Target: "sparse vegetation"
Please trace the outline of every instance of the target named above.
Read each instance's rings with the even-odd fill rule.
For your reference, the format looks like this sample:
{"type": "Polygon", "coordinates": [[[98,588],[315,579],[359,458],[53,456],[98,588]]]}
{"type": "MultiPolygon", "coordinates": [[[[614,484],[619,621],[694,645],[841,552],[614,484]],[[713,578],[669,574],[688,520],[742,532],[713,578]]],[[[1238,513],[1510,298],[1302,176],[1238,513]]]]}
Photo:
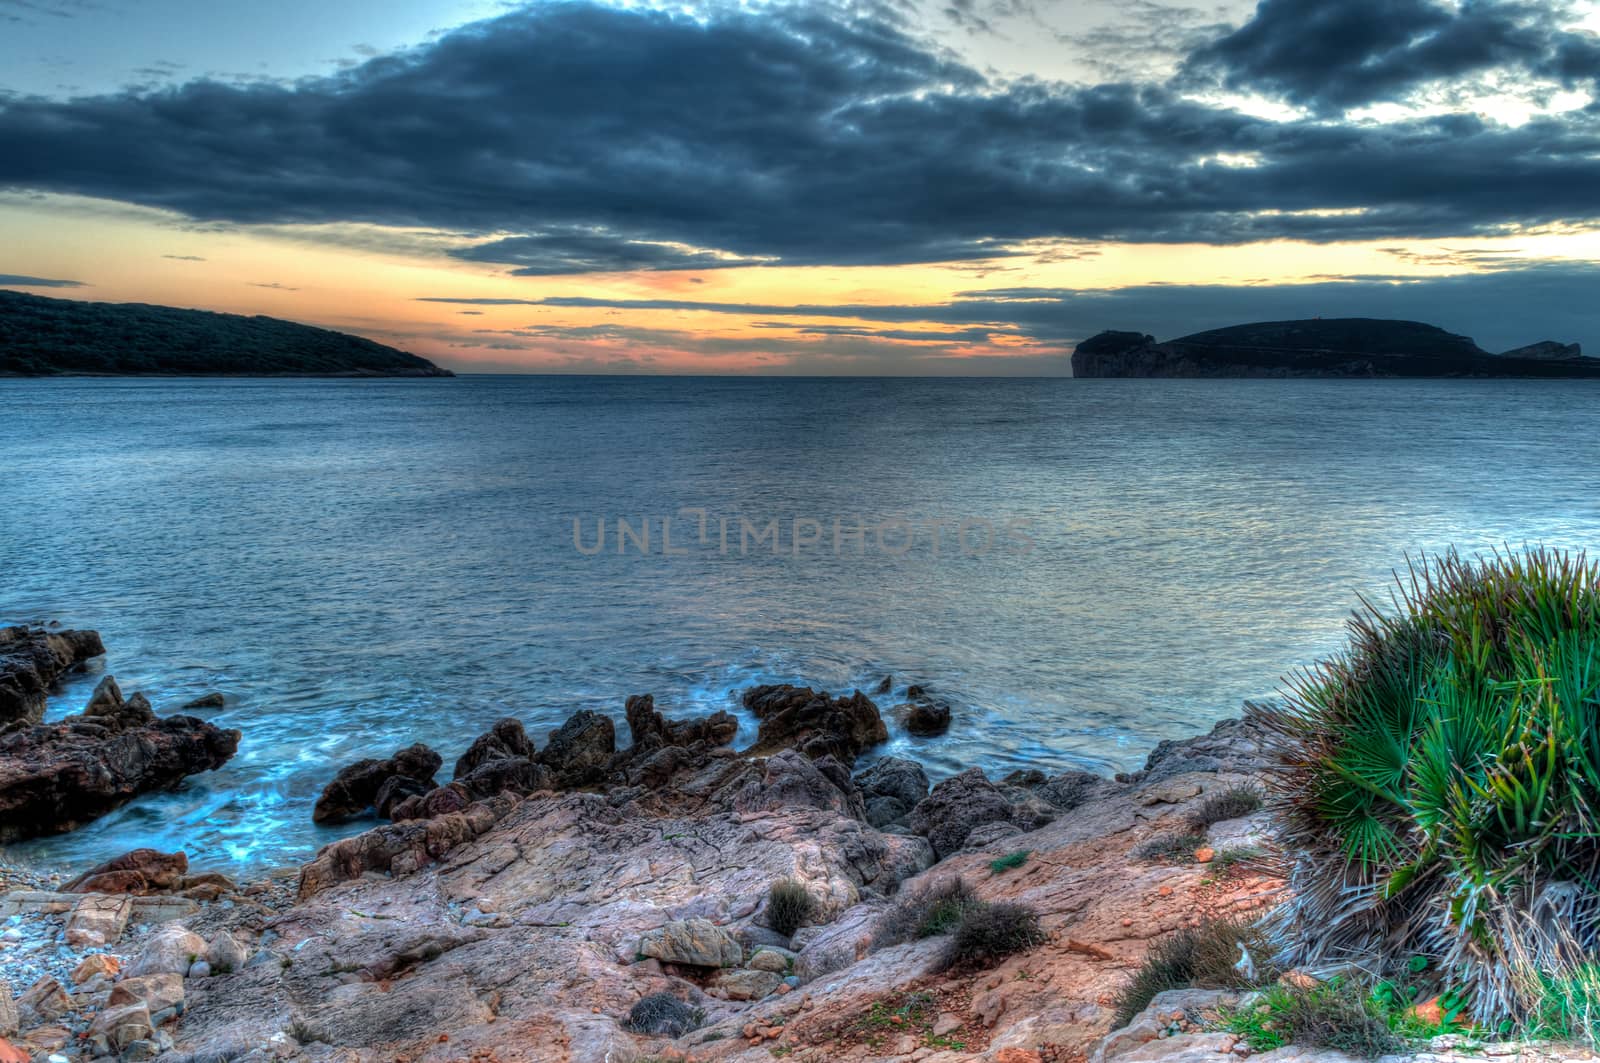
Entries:
{"type": "Polygon", "coordinates": [[[792,936],[796,930],[807,923],[814,913],[816,906],[815,902],[803,883],[793,879],[784,879],[773,883],[769,890],[766,912],[768,925],[777,932],[787,937],[792,936]]]}
{"type": "Polygon", "coordinates": [[[1036,912],[1028,906],[1012,902],[980,903],[963,908],[949,946],[940,961],[943,968],[962,966],[985,966],[1045,941],[1036,912]]]}
{"type": "Polygon", "coordinates": [[[1350,648],[1296,677],[1285,704],[1255,712],[1275,733],[1283,771],[1272,787],[1288,826],[1285,848],[1297,853],[1289,909],[1295,963],[1313,965],[1348,954],[1372,957],[1391,976],[1415,953],[1434,959],[1442,982],[1467,992],[1476,1018],[1492,1027],[1528,1018],[1551,1000],[1538,982],[1518,972],[1568,970],[1600,953],[1600,834],[1594,827],[1600,808],[1600,567],[1579,554],[1539,549],[1467,561],[1453,553],[1420,562],[1399,578],[1388,609],[1366,603],[1350,624],[1350,648]]]}
{"type": "Polygon", "coordinates": [[[880,948],[948,932],[957,925],[965,908],[981,903],[963,878],[957,877],[935,883],[901,897],[878,920],[873,939],[874,948],[880,948]]]}
{"type": "Polygon", "coordinates": [[[1114,1027],[1126,1025],[1161,992],[1184,988],[1251,988],[1273,978],[1278,973],[1271,963],[1272,947],[1266,930],[1239,919],[1218,919],[1203,923],[1198,927],[1181,929],[1154,941],[1141,965],[1117,992],[1114,1027]],[[1241,949],[1251,957],[1248,965],[1242,964],[1241,949]]]}
{"type": "Polygon", "coordinates": [[[997,874],[1023,866],[1031,855],[1031,850],[1018,850],[990,862],[989,867],[992,873],[997,874]]]}
{"type": "Polygon", "coordinates": [[[1183,864],[1195,862],[1195,852],[1206,845],[1207,840],[1203,834],[1181,833],[1168,833],[1155,836],[1133,849],[1132,855],[1135,859],[1154,863],[1183,864]]]}
{"type": "Polygon", "coordinates": [[[1304,1048],[1327,1048],[1370,1059],[1404,1048],[1404,1040],[1390,1029],[1389,1019],[1380,1003],[1357,983],[1337,980],[1305,986],[1276,985],[1268,989],[1260,1003],[1234,1012],[1225,1019],[1227,1028],[1245,1040],[1255,1051],[1265,1051],[1291,1044],[1304,1048]]]}
{"type": "Polygon", "coordinates": [[[668,993],[654,993],[641,998],[633,1007],[622,1026],[635,1034],[662,1035],[676,1038],[697,1029],[704,1020],[704,1013],[668,993]]]}
{"type": "Polygon", "coordinates": [[[1198,834],[1203,832],[1214,824],[1248,815],[1259,810],[1264,805],[1264,795],[1262,789],[1247,785],[1230,788],[1206,798],[1190,820],[1191,830],[1198,834]]]}

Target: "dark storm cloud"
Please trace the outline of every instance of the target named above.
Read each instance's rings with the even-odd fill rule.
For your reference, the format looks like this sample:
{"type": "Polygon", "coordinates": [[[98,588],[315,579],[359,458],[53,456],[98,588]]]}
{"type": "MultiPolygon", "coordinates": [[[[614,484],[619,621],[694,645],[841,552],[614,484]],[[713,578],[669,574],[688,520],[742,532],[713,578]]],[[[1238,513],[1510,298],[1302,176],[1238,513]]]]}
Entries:
{"type": "Polygon", "coordinates": [[[1566,31],[1561,25],[1568,12],[1561,0],[1464,0],[1458,7],[1427,0],[1262,0],[1249,23],[1193,53],[1185,67],[1191,78],[1215,77],[1228,89],[1264,93],[1323,110],[1339,110],[1380,101],[1398,100],[1420,86],[1506,68],[1573,82],[1600,76],[1594,35],[1566,31]]]}
{"type": "Polygon", "coordinates": [[[72,280],[41,278],[23,275],[0,274],[0,287],[33,287],[56,288],[74,288],[86,286],[83,282],[72,280]]]}
{"type": "MultiPolygon", "coordinates": [[[[1600,352],[1600,304],[1593,296],[1600,287],[1600,264],[1547,262],[1514,269],[1421,279],[1394,276],[1340,277],[1310,284],[1210,285],[1151,284],[1115,289],[1001,288],[964,291],[948,303],[926,305],[829,304],[786,306],[681,300],[560,297],[515,301],[530,306],[597,309],[698,311],[747,318],[760,327],[791,327],[772,318],[845,318],[890,324],[927,323],[1019,334],[1041,344],[1067,346],[1104,329],[1138,330],[1166,339],[1241,322],[1326,317],[1370,317],[1420,320],[1474,336],[1486,349],[1501,350],[1542,339],[1583,342],[1590,352],[1600,352]]],[[[436,298],[432,302],[487,302],[436,298]]],[[[793,327],[829,328],[807,323],[793,327]]]]}
{"type": "MultiPolygon", "coordinates": [[[[813,5],[690,16],[551,2],[463,28],[409,53],[373,59],[346,73],[291,84],[194,82],[173,89],[58,101],[13,98],[0,103],[0,187],[82,194],[178,211],[198,224],[364,223],[484,236],[481,244],[452,253],[530,275],[641,269],[703,269],[748,262],[842,265],[964,261],[1006,257],[1024,240],[1205,241],[1391,239],[1488,234],[1600,217],[1600,113],[1540,121],[1513,130],[1459,115],[1378,126],[1268,121],[1185,98],[1162,85],[996,83],[910,36],[896,17],[813,5]]],[[[1223,43],[1209,62],[1234,62],[1255,81],[1280,76],[1270,48],[1223,43]]],[[[1576,71],[1588,61],[1578,48],[1564,60],[1576,71]]],[[[1268,0],[1255,24],[1270,21],[1279,0],[1268,0]]],[[[1382,60],[1388,37],[1369,42],[1382,60]]]]}

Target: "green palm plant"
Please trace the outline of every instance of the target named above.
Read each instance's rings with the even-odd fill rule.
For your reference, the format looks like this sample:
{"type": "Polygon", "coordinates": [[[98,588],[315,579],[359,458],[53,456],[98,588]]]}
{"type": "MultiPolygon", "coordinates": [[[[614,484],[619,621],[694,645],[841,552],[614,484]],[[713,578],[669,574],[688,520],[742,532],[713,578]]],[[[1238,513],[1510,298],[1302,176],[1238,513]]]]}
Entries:
{"type": "Polygon", "coordinates": [[[1294,899],[1284,910],[1280,927],[1287,962],[1316,966],[1354,961],[1388,976],[1416,955],[1431,956],[1444,979],[1471,992],[1473,1014],[1481,1023],[1521,1018],[1536,1008],[1527,972],[1594,962],[1600,944],[1600,566],[1577,554],[1537,549],[1466,560],[1454,553],[1409,564],[1385,609],[1365,600],[1349,624],[1349,649],[1291,677],[1284,702],[1252,710],[1273,736],[1279,766],[1270,797],[1286,823],[1294,899]]]}

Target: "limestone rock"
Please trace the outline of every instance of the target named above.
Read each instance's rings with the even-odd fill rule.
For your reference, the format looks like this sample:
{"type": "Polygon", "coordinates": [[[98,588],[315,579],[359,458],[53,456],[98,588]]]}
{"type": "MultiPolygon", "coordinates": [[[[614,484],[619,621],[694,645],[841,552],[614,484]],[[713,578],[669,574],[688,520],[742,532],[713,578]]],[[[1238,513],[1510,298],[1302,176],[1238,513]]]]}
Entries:
{"type": "Polygon", "coordinates": [[[248,950],[229,932],[221,931],[213,939],[207,948],[205,957],[212,970],[222,973],[242,969],[249,958],[248,950]]]}
{"type": "Polygon", "coordinates": [[[709,991],[730,1000],[741,1001],[759,1000],[770,995],[783,981],[781,974],[757,969],[736,968],[720,971],[708,984],[709,991]]]}
{"type": "Polygon", "coordinates": [[[141,1001],[106,1008],[97,1013],[89,1029],[90,1038],[98,1036],[106,1038],[110,1045],[119,1052],[134,1042],[152,1037],[154,1031],[149,1010],[141,1001]]]}
{"type": "Polygon", "coordinates": [[[67,920],[65,935],[69,945],[79,948],[110,945],[120,938],[132,912],[132,899],[124,895],[111,895],[89,894],[79,901],[67,920]]]}
{"type": "Polygon", "coordinates": [[[28,988],[16,1002],[16,1008],[24,1024],[35,1025],[49,1022],[64,1014],[71,1006],[70,998],[55,977],[46,976],[41,978],[28,988]]]}
{"type": "Polygon", "coordinates": [[[733,935],[703,918],[672,921],[642,936],[637,951],[642,955],[668,962],[701,967],[734,967],[743,959],[742,947],[733,935]]]}
{"type": "Polygon", "coordinates": [[[203,938],[176,924],[166,924],[158,929],[146,942],[139,954],[125,970],[129,978],[149,975],[170,974],[185,975],[194,963],[205,955],[207,945],[203,938]]]}
{"type": "Polygon", "coordinates": [[[152,1016],[181,1006],[186,998],[183,977],[172,973],[166,973],[123,978],[112,987],[108,1003],[113,1006],[134,1003],[144,1003],[152,1016]]]}
{"type": "Polygon", "coordinates": [[[885,797],[897,799],[908,811],[929,795],[929,779],[921,765],[908,759],[896,757],[881,757],[855,776],[856,784],[869,801],[874,798],[885,797]]]}
{"type": "Polygon", "coordinates": [[[12,1036],[18,1032],[20,1024],[17,1006],[10,983],[6,980],[0,978],[0,1037],[12,1036]]]}

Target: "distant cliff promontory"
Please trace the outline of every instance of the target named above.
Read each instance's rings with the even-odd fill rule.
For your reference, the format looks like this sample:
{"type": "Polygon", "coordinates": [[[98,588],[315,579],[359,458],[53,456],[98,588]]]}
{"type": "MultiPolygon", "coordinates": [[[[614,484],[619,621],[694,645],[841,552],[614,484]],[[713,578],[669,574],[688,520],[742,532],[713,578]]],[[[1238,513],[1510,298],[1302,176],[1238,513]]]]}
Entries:
{"type": "Polygon", "coordinates": [[[144,304],[113,304],[46,298],[0,289],[0,376],[91,375],[411,376],[438,377],[454,375],[421,357],[357,336],[262,316],[253,317],[144,304]]]}
{"type": "Polygon", "coordinates": [[[1139,332],[1105,331],[1079,344],[1072,357],[1073,376],[1078,377],[1600,377],[1600,358],[1583,357],[1579,345],[1545,341],[1498,354],[1483,350],[1472,340],[1420,322],[1351,318],[1256,323],[1211,330],[1162,343],[1139,332]]]}

